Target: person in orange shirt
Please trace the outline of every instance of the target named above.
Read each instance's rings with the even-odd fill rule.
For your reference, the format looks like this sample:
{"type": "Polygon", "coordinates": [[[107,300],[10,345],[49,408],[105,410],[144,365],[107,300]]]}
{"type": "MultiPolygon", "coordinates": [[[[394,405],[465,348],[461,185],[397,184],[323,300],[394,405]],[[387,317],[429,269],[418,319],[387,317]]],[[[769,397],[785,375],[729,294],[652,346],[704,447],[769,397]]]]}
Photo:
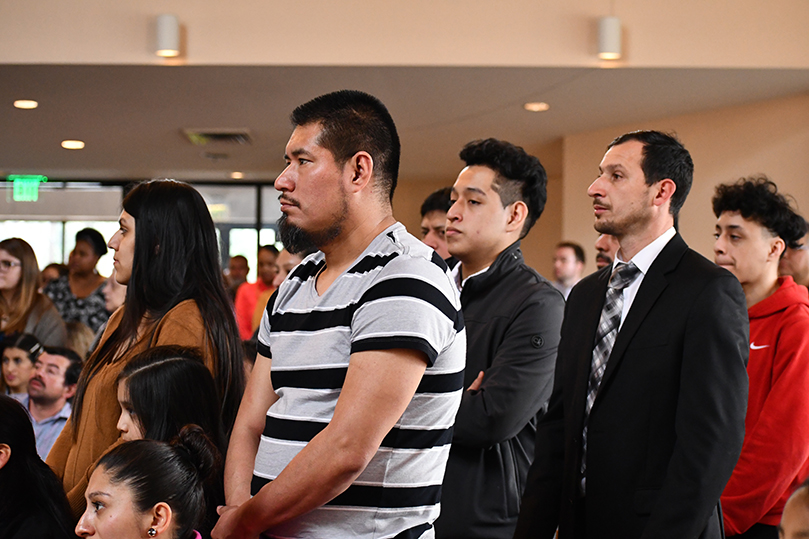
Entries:
{"type": "Polygon", "coordinates": [[[249,340],[254,332],[252,324],[253,315],[260,296],[266,291],[274,289],[273,281],[278,270],[276,264],[279,251],[272,244],[259,247],[258,253],[258,277],[255,283],[246,282],[238,288],[235,301],[235,312],[241,340],[249,340]]]}

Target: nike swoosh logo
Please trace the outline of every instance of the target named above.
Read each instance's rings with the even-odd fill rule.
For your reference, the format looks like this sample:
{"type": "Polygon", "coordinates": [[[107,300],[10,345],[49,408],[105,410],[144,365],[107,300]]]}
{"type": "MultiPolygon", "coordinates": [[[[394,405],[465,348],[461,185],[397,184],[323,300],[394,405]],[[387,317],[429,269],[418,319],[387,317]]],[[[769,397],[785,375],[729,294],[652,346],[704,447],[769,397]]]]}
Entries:
{"type": "Polygon", "coordinates": [[[769,347],[769,345],[762,345],[758,346],[753,343],[750,344],[750,349],[753,350],[757,350],[769,347]]]}

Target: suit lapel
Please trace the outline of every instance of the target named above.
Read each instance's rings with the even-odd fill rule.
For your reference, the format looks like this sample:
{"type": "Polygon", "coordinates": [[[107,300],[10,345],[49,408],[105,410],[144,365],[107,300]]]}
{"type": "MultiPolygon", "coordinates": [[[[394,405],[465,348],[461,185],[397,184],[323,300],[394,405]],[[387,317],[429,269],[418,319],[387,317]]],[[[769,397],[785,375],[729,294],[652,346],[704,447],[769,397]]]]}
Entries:
{"type": "Polygon", "coordinates": [[[665,275],[675,269],[680,259],[687,249],[687,246],[679,234],[676,234],[663,249],[652,264],[644,278],[632,304],[625,320],[618,334],[605,371],[594,406],[598,405],[599,398],[608,388],[610,380],[620,363],[628,346],[631,342],[637,331],[660,296],[668,285],[668,280],[665,275]]]}

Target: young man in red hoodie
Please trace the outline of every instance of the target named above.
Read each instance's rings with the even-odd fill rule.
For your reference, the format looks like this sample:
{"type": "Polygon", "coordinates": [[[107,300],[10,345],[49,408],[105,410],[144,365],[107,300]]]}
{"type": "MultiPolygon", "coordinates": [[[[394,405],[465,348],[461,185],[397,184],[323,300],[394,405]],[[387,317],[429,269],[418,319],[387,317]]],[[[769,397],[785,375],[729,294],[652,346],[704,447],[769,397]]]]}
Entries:
{"type": "Polygon", "coordinates": [[[778,538],[777,526],[787,498],[809,473],[809,296],[806,288],[796,285],[791,276],[778,277],[779,261],[786,247],[796,246],[807,231],[807,222],[793,210],[784,196],[778,193],[776,185],[765,177],[743,179],[732,185],[718,185],[713,201],[713,209],[717,219],[714,250],[715,262],[730,271],[739,279],[745,294],[750,322],[749,391],[744,440],[741,455],[721,498],[726,536],[741,538],[778,538]]]}

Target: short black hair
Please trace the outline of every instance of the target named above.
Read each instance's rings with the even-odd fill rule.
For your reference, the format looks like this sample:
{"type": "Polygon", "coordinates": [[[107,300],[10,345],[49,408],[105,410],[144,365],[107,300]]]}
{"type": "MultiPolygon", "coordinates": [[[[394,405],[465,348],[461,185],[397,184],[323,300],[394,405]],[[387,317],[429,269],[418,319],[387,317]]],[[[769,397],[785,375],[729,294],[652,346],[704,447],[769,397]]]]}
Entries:
{"type": "Polygon", "coordinates": [[[263,250],[265,250],[277,257],[279,253],[279,251],[275,246],[271,244],[266,244],[268,245],[263,245],[259,247],[257,251],[259,252],[263,250]]]}
{"type": "Polygon", "coordinates": [[[608,145],[608,149],[633,140],[643,144],[641,168],[645,176],[646,184],[650,186],[664,179],[670,179],[675,183],[676,189],[670,200],[670,213],[676,219],[690,191],[693,180],[694,165],[689,152],[677,138],[674,134],[663,133],[658,131],[635,131],[619,136],[608,145]]]}
{"type": "Polygon", "coordinates": [[[460,153],[460,158],[469,166],[485,166],[496,173],[492,188],[499,194],[504,208],[520,199],[528,206],[528,214],[519,238],[525,237],[542,213],[547,199],[547,174],[539,159],[529,154],[522,148],[505,141],[490,138],[483,140],[477,140],[467,143],[460,153]]]}
{"type": "Polygon", "coordinates": [[[421,217],[423,217],[429,213],[435,211],[439,211],[444,213],[448,212],[451,205],[451,187],[444,187],[433,192],[425,199],[420,209],[421,217]]]}
{"type": "Polygon", "coordinates": [[[582,247],[578,244],[574,242],[566,242],[561,242],[556,245],[556,249],[563,248],[569,248],[573,250],[577,260],[582,263],[586,263],[585,253],[582,247]]]}
{"type": "Polygon", "coordinates": [[[100,232],[92,228],[85,228],[76,233],[75,242],[83,241],[89,244],[93,249],[96,255],[100,257],[106,254],[108,250],[104,239],[100,232]]]}
{"type": "Polygon", "coordinates": [[[767,229],[774,235],[783,239],[787,247],[796,248],[801,246],[800,241],[806,234],[809,227],[805,219],[792,208],[788,199],[778,191],[776,184],[770,180],[764,175],[742,178],[733,184],[725,184],[717,186],[712,202],[714,214],[718,218],[723,212],[738,212],[745,219],[754,221],[767,229]]]}
{"type": "Polygon", "coordinates": [[[320,96],[296,108],[289,118],[295,127],[313,124],[320,124],[322,131],[319,137],[318,144],[331,152],[338,164],[342,166],[358,152],[367,151],[373,159],[375,188],[386,194],[391,202],[397,184],[400,155],[400,141],[393,119],[385,106],[379,99],[366,93],[354,90],[341,90],[320,96]]]}
{"type": "Polygon", "coordinates": [[[75,385],[78,381],[83,365],[83,360],[74,350],[63,347],[45,347],[44,349],[45,353],[64,357],[70,361],[69,365],[65,373],[65,385],[75,385]]]}

